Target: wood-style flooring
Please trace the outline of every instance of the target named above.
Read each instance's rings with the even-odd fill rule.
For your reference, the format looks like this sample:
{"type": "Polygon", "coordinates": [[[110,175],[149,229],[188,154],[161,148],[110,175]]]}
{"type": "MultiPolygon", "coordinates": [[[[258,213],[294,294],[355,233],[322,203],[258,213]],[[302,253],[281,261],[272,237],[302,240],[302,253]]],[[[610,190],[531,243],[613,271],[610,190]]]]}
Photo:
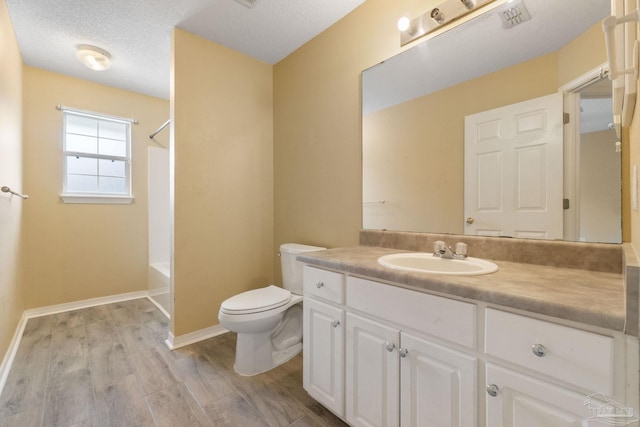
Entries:
{"type": "Polygon", "coordinates": [[[168,321],[150,301],[144,298],[30,319],[27,324],[15,359],[0,399],[0,427],[63,426],[166,426],[170,427],[209,426],[251,427],[256,426],[345,426],[340,420],[310,397],[302,387],[302,356],[298,356],[287,363],[264,374],[245,378],[234,373],[235,334],[229,333],[171,351],[163,344],[167,336],[168,321]]]}

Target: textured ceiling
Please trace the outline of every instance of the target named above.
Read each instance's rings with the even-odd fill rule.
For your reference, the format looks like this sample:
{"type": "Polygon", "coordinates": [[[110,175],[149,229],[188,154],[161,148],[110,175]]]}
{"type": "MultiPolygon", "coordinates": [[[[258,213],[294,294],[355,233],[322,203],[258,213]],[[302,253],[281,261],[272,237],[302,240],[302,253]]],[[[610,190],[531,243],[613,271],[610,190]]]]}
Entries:
{"type": "Polygon", "coordinates": [[[366,0],[257,0],[253,9],[233,0],[6,0],[24,62],[28,65],[108,85],[168,99],[169,95],[170,51],[170,36],[172,28],[176,26],[270,64],[276,63],[339,20],[366,0]],[[112,55],[113,65],[108,71],[97,72],[86,69],[75,57],[75,47],[80,44],[91,44],[106,50],[112,55]]]}

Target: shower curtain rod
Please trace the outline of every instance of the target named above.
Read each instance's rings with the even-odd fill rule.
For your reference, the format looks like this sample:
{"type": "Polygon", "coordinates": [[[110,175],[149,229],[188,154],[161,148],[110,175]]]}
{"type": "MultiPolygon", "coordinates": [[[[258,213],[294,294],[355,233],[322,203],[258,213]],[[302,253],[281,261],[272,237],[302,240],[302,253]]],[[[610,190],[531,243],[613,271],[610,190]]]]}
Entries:
{"type": "Polygon", "coordinates": [[[149,138],[152,139],[161,131],[168,125],[170,124],[170,119],[169,119],[156,130],[156,131],[149,135],[149,138]]]}

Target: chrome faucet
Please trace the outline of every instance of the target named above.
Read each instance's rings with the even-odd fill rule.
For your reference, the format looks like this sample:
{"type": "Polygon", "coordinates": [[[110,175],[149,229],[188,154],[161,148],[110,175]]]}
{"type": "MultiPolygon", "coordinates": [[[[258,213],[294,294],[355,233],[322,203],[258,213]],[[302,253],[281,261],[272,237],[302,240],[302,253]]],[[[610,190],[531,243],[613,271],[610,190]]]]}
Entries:
{"type": "Polygon", "coordinates": [[[462,260],[467,258],[467,244],[462,242],[457,242],[455,251],[443,241],[434,241],[434,256],[447,259],[455,259],[462,260]]]}

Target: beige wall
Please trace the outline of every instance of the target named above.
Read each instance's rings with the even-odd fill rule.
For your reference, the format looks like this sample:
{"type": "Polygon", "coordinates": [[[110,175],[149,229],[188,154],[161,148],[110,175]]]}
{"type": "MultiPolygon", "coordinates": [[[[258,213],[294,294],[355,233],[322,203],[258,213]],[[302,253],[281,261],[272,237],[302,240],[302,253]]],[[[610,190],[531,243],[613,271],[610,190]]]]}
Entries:
{"type": "Polygon", "coordinates": [[[601,23],[597,23],[579,37],[569,43],[558,51],[558,81],[560,86],[568,83],[586,72],[599,66],[607,62],[606,50],[601,23]]]}
{"type": "Polygon", "coordinates": [[[265,286],[273,280],[273,113],[272,66],[176,28],[173,35],[172,106],[172,141],[171,160],[174,171],[172,194],[174,235],[173,240],[174,261],[173,272],[174,311],[172,332],[177,336],[217,324],[217,311],[223,300],[242,291],[265,286]]]}
{"type": "Polygon", "coordinates": [[[30,67],[24,67],[24,130],[25,186],[31,197],[24,206],[25,220],[24,244],[30,266],[25,272],[29,307],[38,307],[147,289],[147,146],[153,144],[148,137],[169,116],[169,103],[165,100],[109,87],[30,67]],[[54,107],[60,103],[66,106],[112,115],[137,118],[139,125],[132,125],[132,187],[135,200],[131,205],[99,205],[63,204],[59,197],[62,184],[62,160],[61,155],[62,113],[54,107]]]}
{"type": "Polygon", "coordinates": [[[364,200],[386,200],[385,204],[364,204],[363,208],[366,220],[365,228],[456,233],[464,234],[462,218],[464,207],[464,118],[468,115],[554,93],[558,87],[557,74],[558,54],[549,54],[395,106],[366,115],[363,119],[364,162],[363,189],[364,200]]]}
{"type": "MultiPolygon", "coordinates": [[[[13,190],[27,193],[28,188],[23,185],[22,120],[22,59],[4,0],[0,4],[0,186],[10,186],[13,190]]],[[[9,345],[25,305],[23,296],[24,284],[21,273],[22,260],[21,233],[23,221],[23,207],[28,202],[16,197],[11,197],[4,193],[0,193],[0,364],[9,345]]]]}
{"type": "MultiPolygon", "coordinates": [[[[396,2],[385,0],[369,0],[336,24],[274,66],[274,216],[274,246],[288,241],[332,247],[358,244],[362,208],[361,201],[361,112],[360,75],[361,71],[399,52],[399,36],[396,26],[397,19],[402,15],[415,16],[429,6],[417,1],[396,2]]],[[[279,267],[275,271],[279,278],[279,267]]]]}

